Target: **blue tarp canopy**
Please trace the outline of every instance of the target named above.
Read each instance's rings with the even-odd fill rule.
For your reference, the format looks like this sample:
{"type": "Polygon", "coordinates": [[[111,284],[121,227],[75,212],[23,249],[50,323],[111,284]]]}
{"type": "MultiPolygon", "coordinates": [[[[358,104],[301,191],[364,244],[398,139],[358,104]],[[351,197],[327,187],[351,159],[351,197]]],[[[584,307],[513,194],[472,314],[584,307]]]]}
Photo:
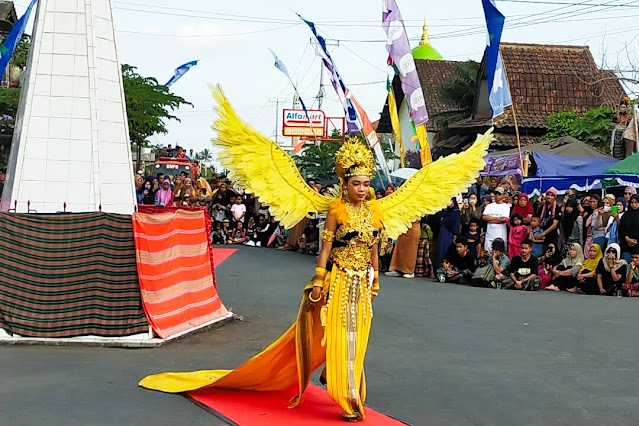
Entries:
{"type": "Polygon", "coordinates": [[[537,192],[544,192],[551,187],[555,187],[561,194],[570,188],[586,191],[599,188],[614,185],[609,179],[616,179],[618,185],[627,185],[636,186],[639,182],[639,177],[623,176],[618,177],[604,174],[606,170],[616,164],[618,160],[611,158],[573,157],[533,152],[533,158],[537,166],[536,176],[523,179],[521,191],[529,194],[537,192]]]}

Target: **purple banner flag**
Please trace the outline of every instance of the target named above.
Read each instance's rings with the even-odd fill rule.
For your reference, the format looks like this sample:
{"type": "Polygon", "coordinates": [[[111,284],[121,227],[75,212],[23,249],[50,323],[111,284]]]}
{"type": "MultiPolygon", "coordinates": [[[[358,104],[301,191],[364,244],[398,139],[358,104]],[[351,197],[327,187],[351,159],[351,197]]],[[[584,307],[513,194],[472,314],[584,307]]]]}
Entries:
{"type": "Polygon", "coordinates": [[[424,124],[429,120],[424,97],[407,35],[401,14],[395,0],[383,0],[382,25],[387,35],[387,40],[386,47],[393,62],[399,70],[402,84],[402,88],[405,95],[413,123],[417,126],[424,124]]]}

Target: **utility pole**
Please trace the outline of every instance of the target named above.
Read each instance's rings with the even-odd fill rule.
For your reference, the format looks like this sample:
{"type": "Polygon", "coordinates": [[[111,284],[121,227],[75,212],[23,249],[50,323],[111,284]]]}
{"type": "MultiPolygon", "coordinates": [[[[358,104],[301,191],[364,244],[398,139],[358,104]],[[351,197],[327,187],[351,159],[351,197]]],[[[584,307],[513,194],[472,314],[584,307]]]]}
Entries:
{"type": "Polygon", "coordinates": [[[271,103],[275,103],[275,111],[276,109],[275,116],[275,141],[278,145],[278,132],[279,134],[278,128],[279,116],[280,118],[279,111],[279,104],[283,102],[286,102],[286,100],[278,99],[269,99],[270,104],[271,103]]]}
{"type": "MultiPolygon", "coordinates": [[[[323,100],[325,96],[324,85],[324,65],[322,60],[320,60],[320,83],[318,95],[316,97],[318,104],[318,110],[322,110],[323,100]]],[[[331,40],[333,41],[326,40],[326,46],[339,46],[339,40],[331,40]]],[[[315,41],[312,37],[309,43],[317,48],[319,48],[315,46],[315,41]]]]}

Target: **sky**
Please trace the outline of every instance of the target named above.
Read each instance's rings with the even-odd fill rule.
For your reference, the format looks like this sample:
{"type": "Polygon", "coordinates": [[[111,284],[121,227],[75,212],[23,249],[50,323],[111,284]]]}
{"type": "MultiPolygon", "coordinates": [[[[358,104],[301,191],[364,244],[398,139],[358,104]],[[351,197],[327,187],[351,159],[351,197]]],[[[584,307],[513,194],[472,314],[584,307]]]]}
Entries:
{"type": "MultiPolygon", "coordinates": [[[[112,0],[120,63],[136,66],[142,75],[157,78],[161,84],[167,82],[177,66],[197,59],[200,63],[171,87],[172,91],[194,104],[174,112],[182,121],[166,123],[170,133],[152,137],[150,143],[181,145],[199,151],[212,148],[210,140],[215,136],[210,127],[214,120],[213,101],[207,84],[220,84],[241,117],[265,135],[275,139],[276,118],[281,123],[281,108],[292,105],[293,88],[283,74],[273,66],[272,49],[286,65],[297,85],[308,108],[317,107],[316,98],[320,84],[320,63],[310,42],[311,30],[296,17],[295,12],[314,22],[322,35],[328,40],[331,53],[344,81],[374,122],[378,119],[386,98],[387,54],[381,20],[382,0],[327,0],[312,2],[273,0],[210,1],[202,0],[112,0]],[[275,100],[280,100],[280,111],[276,115],[275,100]]],[[[495,3],[507,20],[501,41],[529,43],[589,45],[597,64],[612,68],[628,69],[639,51],[639,30],[635,29],[639,10],[639,0],[502,0],[495,3]]],[[[447,60],[481,59],[487,41],[481,0],[425,1],[397,0],[413,46],[417,45],[422,33],[423,19],[427,16],[431,43],[447,60]]],[[[325,90],[324,110],[327,116],[344,116],[341,106],[330,85],[325,90]]],[[[19,15],[26,9],[27,0],[21,0],[15,3],[19,15]]],[[[284,140],[279,122],[280,143],[284,140]]]]}

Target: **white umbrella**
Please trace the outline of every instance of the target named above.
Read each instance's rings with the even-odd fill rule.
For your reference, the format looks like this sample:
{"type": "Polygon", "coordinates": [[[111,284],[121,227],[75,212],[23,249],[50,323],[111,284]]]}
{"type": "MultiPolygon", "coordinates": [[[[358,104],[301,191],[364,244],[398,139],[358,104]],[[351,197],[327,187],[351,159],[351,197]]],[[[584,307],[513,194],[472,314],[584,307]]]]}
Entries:
{"type": "Polygon", "coordinates": [[[418,169],[412,168],[401,168],[394,171],[390,174],[390,176],[400,178],[406,180],[413,176],[414,174],[418,172],[418,169]]]}

